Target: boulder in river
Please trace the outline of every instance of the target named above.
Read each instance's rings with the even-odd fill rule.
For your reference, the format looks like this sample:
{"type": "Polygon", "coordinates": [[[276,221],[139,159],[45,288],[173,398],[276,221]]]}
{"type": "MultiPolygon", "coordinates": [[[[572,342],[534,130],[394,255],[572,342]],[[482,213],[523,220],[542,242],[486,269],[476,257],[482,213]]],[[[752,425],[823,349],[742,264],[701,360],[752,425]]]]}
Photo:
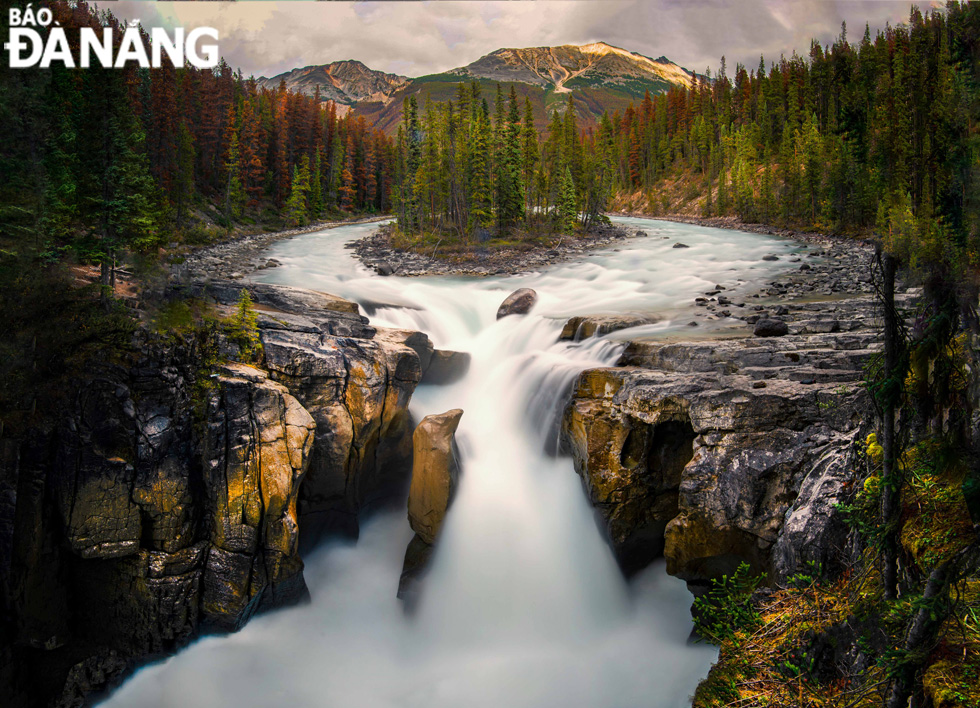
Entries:
{"type": "Polygon", "coordinates": [[[414,458],[408,504],[409,521],[412,528],[424,541],[430,544],[434,543],[442,524],[458,479],[458,465],[453,449],[455,432],[464,411],[454,409],[442,414],[426,416],[417,427],[413,436],[414,458]]]}
{"type": "Polygon", "coordinates": [[[426,570],[435,542],[457,486],[459,469],[455,449],[454,436],[463,412],[458,408],[445,413],[427,416],[421,421],[414,433],[414,461],[408,503],[408,514],[411,528],[416,532],[406,551],[397,596],[407,602],[406,608],[412,609],[418,597],[419,585],[426,570]]]}
{"type": "Polygon", "coordinates": [[[673,245],[673,248],[676,249],[688,248],[690,247],[686,244],[678,242],[673,245]]]}
{"type": "Polygon", "coordinates": [[[448,350],[434,350],[428,365],[424,372],[421,383],[441,385],[452,384],[462,379],[468,371],[471,363],[471,355],[466,352],[459,352],[448,350]]]}
{"type": "Polygon", "coordinates": [[[761,318],[755,324],[754,335],[760,337],[776,337],[788,334],[788,326],[786,322],[777,318],[761,318]]]}
{"type": "Polygon", "coordinates": [[[509,295],[501,304],[497,312],[497,320],[509,315],[524,315],[528,313],[537,302],[537,294],[535,290],[528,288],[520,288],[509,295]]]}

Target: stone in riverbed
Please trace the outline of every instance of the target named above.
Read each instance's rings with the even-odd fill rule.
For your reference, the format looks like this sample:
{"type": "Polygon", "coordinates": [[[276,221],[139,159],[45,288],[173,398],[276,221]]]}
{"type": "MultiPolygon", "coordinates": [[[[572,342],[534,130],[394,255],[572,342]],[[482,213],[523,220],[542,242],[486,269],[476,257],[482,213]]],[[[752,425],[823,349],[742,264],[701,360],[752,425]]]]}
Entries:
{"type": "Polygon", "coordinates": [[[454,383],[462,379],[468,371],[471,363],[471,355],[466,352],[459,352],[447,350],[433,350],[430,362],[423,375],[421,383],[426,384],[444,385],[454,383]]]}
{"type": "Polygon", "coordinates": [[[406,551],[397,596],[407,602],[407,609],[412,609],[418,597],[420,585],[435,543],[456,489],[459,471],[454,436],[463,412],[458,408],[445,413],[425,417],[417,427],[413,436],[414,459],[408,503],[408,514],[411,528],[416,532],[406,551]]]}
{"type": "Polygon", "coordinates": [[[673,245],[673,248],[676,249],[689,248],[689,246],[683,243],[678,242],[673,245]]]}
{"type": "Polygon", "coordinates": [[[522,288],[513,292],[503,301],[498,309],[496,317],[498,320],[506,316],[515,314],[524,315],[528,313],[537,302],[537,294],[535,290],[528,288],[522,288]]]}
{"type": "Polygon", "coordinates": [[[443,414],[426,416],[417,427],[413,436],[414,450],[414,459],[408,503],[409,524],[424,542],[431,544],[436,540],[458,480],[458,465],[453,449],[455,432],[463,413],[462,409],[453,409],[443,414]]]}
{"type": "Polygon", "coordinates": [[[775,318],[764,318],[759,320],[755,324],[754,335],[758,337],[776,337],[788,334],[788,326],[785,321],[775,318]]]}

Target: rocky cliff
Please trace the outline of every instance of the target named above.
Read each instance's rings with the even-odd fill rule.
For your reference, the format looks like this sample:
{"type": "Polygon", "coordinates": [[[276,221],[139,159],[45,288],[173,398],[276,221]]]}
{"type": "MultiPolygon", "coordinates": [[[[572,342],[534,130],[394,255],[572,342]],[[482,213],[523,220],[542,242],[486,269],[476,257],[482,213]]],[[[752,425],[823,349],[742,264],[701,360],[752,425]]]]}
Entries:
{"type": "MultiPolygon", "coordinates": [[[[733,570],[743,561],[777,584],[817,563],[827,572],[848,565],[856,543],[835,504],[849,500],[862,458],[858,454],[873,418],[868,397],[862,386],[863,368],[879,348],[872,298],[855,294],[822,301],[776,300],[751,308],[725,301],[721,306],[746,309],[747,327],[720,337],[641,341],[628,344],[617,367],[585,371],[580,377],[564,419],[563,436],[624,570],[630,573],[663,554],[669,571],[697,586],[733,570]],[[775,320],[784,336],[760,336],[772,333],[758,323],[775,320]]],[[[856,278],[849,290],[861,287],[856,278]]]]}
{"type": "MultiPolygon", "coordinates": [[[[80,705],[91,691],[109,684],[137,660],[172,651],[203,629],[234,630],[259,610],[301,600],[306,594],[298,543],[328,528],[356,532],[356,515],[361,506],[407,484],[411,460],[411,427],[407,406],[433,350],[427,338],[417,332],[379,331],[358,314],[356,304],[320,293],[258,284],[249,288],[257,304],[264,357],[257,366],[212,363],[215,346],[226,356],[232,348],[205,336],[171,339],[139,331],[129,350],[90,364],[87,375],[73,384],[69,405],[23,439],[2,441],[0,555],[4,613],[0,684],[8,691],[3,706],[80,705]]],[[[189,286],[190,292],[224,306],[236,302],[242,285],[219,282],[189,286]]]]}

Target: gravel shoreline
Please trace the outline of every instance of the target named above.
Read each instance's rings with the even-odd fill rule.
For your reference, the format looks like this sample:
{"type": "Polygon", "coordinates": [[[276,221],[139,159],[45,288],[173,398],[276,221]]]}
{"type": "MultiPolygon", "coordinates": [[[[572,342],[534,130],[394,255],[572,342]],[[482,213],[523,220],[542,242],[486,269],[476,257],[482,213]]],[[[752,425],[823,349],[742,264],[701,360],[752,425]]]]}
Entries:
{"type": "Polygon", "coordinates": [[[260,255],[276,242],[299,235],[321,231],[349,225],[380,222],[391,218],[390,215],[358,219],[322,222],[300,228],[267,233],[245,235],[222,243],[201,247],[186,255],[183,261],[171,266],[171,279],[184,282],[215,279],[239,280],[256,271],[278,266],[277,260],[260,255]]]}

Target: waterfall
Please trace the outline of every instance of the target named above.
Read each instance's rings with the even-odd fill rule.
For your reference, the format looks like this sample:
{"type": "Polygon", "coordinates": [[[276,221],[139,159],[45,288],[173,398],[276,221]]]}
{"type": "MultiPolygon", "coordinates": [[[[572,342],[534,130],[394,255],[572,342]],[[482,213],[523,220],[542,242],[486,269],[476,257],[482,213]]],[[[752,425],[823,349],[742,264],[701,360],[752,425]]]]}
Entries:
{"type": "Polygon", "coordinates": [[[404,552],[412,535],[404,511],[382,513],[364,521],[358,542],[331,541],[305,560],[312,603],[257,617],[236,635],[203,638],[173,657],[141,670],[104,703],[110,707],[188,708],[289,706],[293,708],[377,708],[423,706],[430,708],[675,708],[685,703],[717,654],[713,648],[689,642],[691,594],[657,562],[627,583],[616,565],[569,458],[556,454],[557,421],[573,380],[585,368],[613,365],[622,348],[614,336],[575,343],[558,341],[564,316],[636,310],[666,313],[664,323],[643,329],[645,335],[671,331],[695,295],[722,282],[735,294],[754,277],[765,278],[782,266],[760,260],[765,253],[788,253],[794,246],[758,236],[632,219],[651,235],[537,274],[506,278],[382,278],[366,272],[342,246],[373,227],[350,226],[280,242],[270,253],[285,265],[261,274],[264,280],[323,290],[354,299],[371,308],[374,325],[424,330],[439,348],[470,352],[473,361],[467,375],[452,386],[419,386],[411,404],[416,417],[462,407],[464,412],[457,435],[462,471],[459,488],[442,530],[417,612],[407,616],[395,596],[404,552]],[[535,287],[541,299],[528,316],[494,317],[501,299],[518,287],[535,287]],[[679,239],[690,248],[670,248],[679,239]]]}

